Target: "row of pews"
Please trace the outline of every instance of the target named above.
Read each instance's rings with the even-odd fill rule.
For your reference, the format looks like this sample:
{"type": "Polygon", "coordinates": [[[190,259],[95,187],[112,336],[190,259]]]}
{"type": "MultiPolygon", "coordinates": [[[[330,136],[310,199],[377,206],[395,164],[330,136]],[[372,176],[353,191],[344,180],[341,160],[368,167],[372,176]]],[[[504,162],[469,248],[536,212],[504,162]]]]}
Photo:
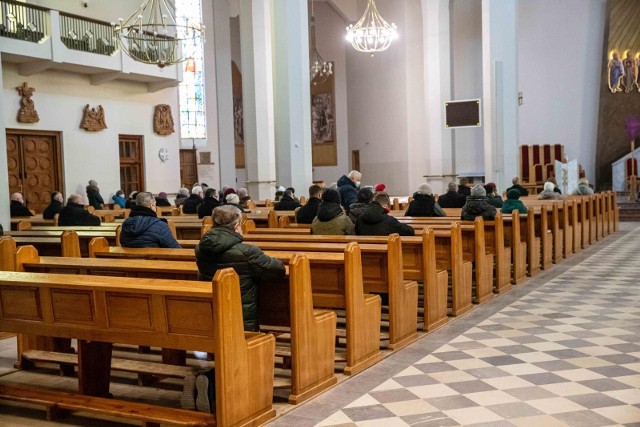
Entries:
{"type": "Polygon", "coordinates": [[[0,399],[43,404],[50,420],[78,410],[134,419],[146,425],[259,425],[274,417],[274,390],[287,389],[289,403],[296,404],[312,398],[337,383],[336,370],[346,375],[357,374],[427,333],[468,312],[618,230],[616,195],[610,192],[549,202],[524,197],[529,213],[498,214],[494,220],[459,221],[460,210],[446,210],[449,216],[440,218],[410,218],[395,210],[393,214],[416,230],[416,236],[313,236],[308,226],[295,224],[295,213],[265,209],[248,213],[243,222],[245,242],[259,246],[268,255],[281,259],[287,266],[286,280],[261,284],[259,306],[261,333],[244,333],[237,275],[231,270],[218,271],[212,283],[198,282],[193,248],[210,226],[210,219],[173,214],[169,222],[183,249],[135,249],[118,247],[119,220],[96,227],[62,227],[23,222],[0,241],[0,331],[19,333],[17,365],[25,370],[42,361],[58,363],[65,372],[78,372],[78,393],[0,383],[0,399]],[[199,372],[203,367],[184,366],[188,350],[209,352],[215,367],[216,411],[213,415],[108,398],[111,371],[120,369],[139,374],[140,385],[151,377],[182,377],[199,372]],[[111,356],[115,344],[162,348],[162,363],[132,363],[111,356]],[[78,354],[69,354],[69,339],[78,339],[78,354]]]}

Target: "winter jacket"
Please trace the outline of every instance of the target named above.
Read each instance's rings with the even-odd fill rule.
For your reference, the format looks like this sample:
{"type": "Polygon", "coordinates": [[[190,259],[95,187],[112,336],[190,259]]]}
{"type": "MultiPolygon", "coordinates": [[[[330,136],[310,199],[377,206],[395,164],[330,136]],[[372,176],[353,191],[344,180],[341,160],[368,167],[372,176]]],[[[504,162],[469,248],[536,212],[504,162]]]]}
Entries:
{"type": "Polygon", "coordinates": [[[541,200],[558,200],[562,198],[561,193],[556,192],[555,189],[551,191],[544,190],[540,193],[538,195],[538,199],[541,200]]]}
{"type": "Polygon", "coordinates": [[[460,194],[466,197],[471,195],[471,189],[469,186],[465,185],[459,185],[458,188],[458,194],[460,194]]]}
{"type": "Polygon", "coordinates": [[[343,175],[337,182],[338,187],[337,189],[340,195],[341,199],[341,204],[344,208],[347,213],[349,213],[350,206],[358,201],[357,196],[358,190],[354,182],[345,175],[343,175]]]}
{"type": "Polygon", "coordinates": [[[118,205],[122,208],[124,209],[126,206],[126,201],[127,201],[125,197],[118,196],[114,195],[112,198],[113,202],[118,205]]]}
{"type": "Polygon", "coordinates": [[[64,205],[60,202],[56,200],[52,200],[49,206],[47,206],[43,212],[42,217],[43,215],[43,219],[54,219],[55,214],[59,214],[62,210],[64,205]]]}
{"type": "Polygon", "coordinates": [[[98,210],[103,208],[104,202],[102,197],[99,192],[99,188],[96,186],[88,185],[86,188],[86,192],[88,199],[89,205],[93,207],[98,210]]]}
{"type": "Polygon", "coordinates": [[[518,184],[516,184],[506,190],[507,194],[509,191],[510,190],[515,189],[519,191],[521,197],[528,196],[529,192],[529,191],[520,185],[518,184]]]}
{"type": "Polygon", "coordinates": [[[132,210],[129,217],[123,223],[120,238],[120,242],[123,247],[142,248],[149,247],[172,248],[182,248],[173,236],[165,218],[158,218],[155,212],[149,208],[140,206],[136,206],[132,210]]]}
{"type": "Polygon", "coordinates": [[[359,218],[369,206],[369,203],[363,203],[359,202],[351,205],[349,210],[349,214],[348,215],[352,222],[355,224],[359,218]]]}
{"type": "Polygon", "coordinates": [[[285,267],[280,260],[265,255],[257,246],[244,244],[241,235],[223,227],[214,227],[204,235],[195,249],[196,260],[199,272],[199,279],[205,281],[211,281],[217,270],[232,267],[239,277],[244,326],[245,331],[259,331],[258,312],[258,287],[261,280],[271,280],[285,278],[285,267]]]}
{"type": "Polygon", "coordinates": [[[217,207],[221,205],[217,198],[207,197],[198,205],[197,209],[198,217],[203,218],[207,216],[211,216],[213,211],[217,207]]]}
{"type": "Polygon", "coordinates": [[[58,224],[60,226],[100,226],[101,222],[100,218],[92,214],[86,210],[83,205],[70,202],[67,202],[67,204],[61,211],[59,215],[58,224]]]}
{"type": "Polygon", "coordinates": [[[509,199],[509,198],[504,201],[503,206],[501,212],[506,214],[510,214],[514,210],[518,210],[522,214],[526,214],[529,210],[524,206],[523,202],[517,199],[509,199]]]}
{"type": "Polygon", "coordinates": [[[175,199],[174,203],[176,207],[180,207],[184,202],[187,198],[187,196],[182,195],[178,194],[175,199]]]}
{"type": "Polygon", "coordinates": [[[425,194],[415,193],[411,202],[404,216],[421,217],[427,217],[446,216],[446,214],[435,200],[433,196],[425,194]]]}
{"type": "Polygon", "coordinates": [[[312,221],[311,230],[311,234],[318,235],[350,235],[354,234],[354,225],[342,209],[337,203],[324,202],[320,204],[316,218],[312,221]]]}
{"type": "Polygon", "coordinates": [[[317,197],[310,197],[306,204],[299,209],[296,213],[296,219],[297,223],[304,224],[312,224],[313,220],[317,215],[319,207],[321,203],[321,199],[317,197]]]}
{"type": "Polygon", "coordinates": [[[466,201],[466,196],[463,195],[455,191],[449,191],[445,194],[441,195],[438,199],[438,204],[443,208],[462,208],[466,201]]]}
{"type": "Polygon", "coordinates": [[[493,205],[491,205],[486,197],[476,197],[468,196],[465,204],[462,208],[461,216],[461,220],[474,221],[477,216],[482,216],[486,220],[491,220],[495,219],[496,209],[493,205]]]}
{"type": "Polygon", "coordinates": [[[171,204],[168,199],[156,197],[155,199],[156,201],[156,206],[162,207],[166,207],[171,206],[171,204]]]}
{"type": "Polygon", "coordinates": [[[503,200],[500,196],[496,195],[494,196],[488,196],[487,198],[489,203],[495,207],[497,208],[501,208],[503,205],[503,200]]]}
{"type": "Polygon", "coordinates": [[[240,198],[240,201],[239,206],[244,210],[249,209],[248,202],[252,200],[250,196],[248,196],[240,198]]]}
{"type": "Polygon", "coordinates": [[[10,204],[10,216],[13,217],[20,217],[33,216],[33,215],[29,210],[28,208],[18,201],[11,201],[10,204]]]}
{"type": "Polygon", "coordinates": [[[396,218],[388,215],[384,208],[377,203],[372,203],[358,219],[356,226],[356,235],[386,236],[395,233],[406,236],[411,236],[415,235],[414,229],[409,225],[400,223],[396,218]]]}
{"type": "Polygon", "coordinates": [[[300,203],[293,198],[287,195],[283,195],[280,201],[275,204],[273,209],[277,211],[292,211],[299,207],[300,207],[300,203]]]}
{"type": "Polygon", "coordinates": [[[196,194],[191,194],[188,198],[184,200],[182,208],[183,213],[188,214],[196,214],[198,205],[202,202],[202,198],[196,194]]]}
{"type": "Polygon", "coordinates": [[[572,192],[572,195],[582,195],[586,196],[594,194],[594,190],[589,187],[588,184],[578,184],[577,188],[572,192]]]}

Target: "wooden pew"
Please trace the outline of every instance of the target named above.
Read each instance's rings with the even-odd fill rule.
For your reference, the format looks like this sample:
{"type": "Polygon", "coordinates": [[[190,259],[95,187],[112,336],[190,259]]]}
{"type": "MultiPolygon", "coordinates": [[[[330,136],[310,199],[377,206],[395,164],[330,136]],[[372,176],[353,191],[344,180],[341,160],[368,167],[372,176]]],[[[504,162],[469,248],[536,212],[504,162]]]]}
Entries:
{"type": "Polygon", "coordinates": [[[64,231],[59,230],[55,231],[46,231],[32,230],[30,231],[11,231],[4,234],[14,237],[22,244],[31,244],[37,247],[43,253],[56,255],[70,256],[71,251],[75,251],[78,246],[80,256],[88,256],[88,244],[95,237],[105,237],[112,245],[116,243],[116,230],[94,231],[79,231],[77,232],[68,230],[64,231]],[[56,241],[61,243],[62,246],[58,247],[56,241]]]}
{"type": "MultiPolygon", "coordinates": [[[[243,332],[242,310],[238,278],[231,268],[217,272],[212,284],[201,282],[181,283],[179,287],[171,280],[121,278],[117,282],[107,277],[5,272],[0,273],[0,298],[3,309],[0,315],[0,331],[78,339],[78,368],[79,390],[82,395],[105,397],[109,392],[112,343],[120,343],[205,351],[215,353],[216,425],[225,426],[263,423],[276,416],[272,405],[273,391],[275,339],[272,335],[243,332]]],[[[116,401],[106,409],[100,405],[106,401],[85,399],[83,410],[144,420],[146,414],[137,414],[127,402],[116,401]]],[[[17,398],[15,388],[0,389],[1,398],[17,398]]],[[[61,405],[63,409],[77,410],[76,407],[61,405]]]]}

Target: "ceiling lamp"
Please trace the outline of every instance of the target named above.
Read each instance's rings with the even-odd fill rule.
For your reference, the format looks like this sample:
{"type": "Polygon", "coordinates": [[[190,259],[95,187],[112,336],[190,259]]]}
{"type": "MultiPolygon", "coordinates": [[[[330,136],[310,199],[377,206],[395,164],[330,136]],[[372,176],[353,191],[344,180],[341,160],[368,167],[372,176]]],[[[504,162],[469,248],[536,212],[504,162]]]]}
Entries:
{"type": "Polygon", "coordinates": [[[144,0],[141,6],[124,21],[121,17],[117,23],[112,23],[121,48],[129,56],[136,61],[148,64],[156,65],[160,68],[182,62],[187,59],[182,52],[183,41],[191,40],[195,42],[200,37],[204,43],[204,34],[205,26],[198,22],[191,22],[187,19],[180,23],[176,18],[174,1],[169,0],[144,0]]]}
{"type": "Polygon", "coordinates": [[[315,20],[314,15],[313,0],[312,0],[311,5],[310,30],[310,81],[314,86],[326,82],[329,76],[333,74],[333,70],[332,69],[333,65],[331,62],[327,62],[323,60],[316,47],[315,28],[315,20]]]}
{"type": "Polygon", "coordinates": [[[347,33],[346,38],[357,51],[369,53],[373,56],[377,52],[381,52],[387,49],[390,45],[392,41],[398,38],[397,28],[394,23],[390,24],[382,18],[377,10],[374,0],[368,0],[367,7],[363,15],[358,22],[347,27],[347,33]]]}

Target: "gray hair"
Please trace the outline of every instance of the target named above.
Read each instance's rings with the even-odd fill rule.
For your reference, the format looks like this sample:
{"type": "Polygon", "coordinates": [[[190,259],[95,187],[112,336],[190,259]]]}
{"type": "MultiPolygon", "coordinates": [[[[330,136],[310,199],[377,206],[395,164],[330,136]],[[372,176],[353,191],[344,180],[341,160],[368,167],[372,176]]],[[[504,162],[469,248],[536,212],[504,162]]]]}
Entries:
{"type": "Polygon", "coordinates": [[[458,187],[458,185],[454,182],[450,182],[448,185],[448,191],[457,191],[458,187]]]}
{"type": "Polygon", "coordinates": [[[89,185],[94,186],[98,186],[98,185],[97,181],[96,181],[92,179],[93,180],[89,180],[89,185]]]}
{"type": "Polygon", "coordinates": [[[201,186],[197,185],[193,187],[191,191],[191,194],[196,195],[200,195],[198,194],[203,193],[203,190],[201,186]]]}
{"type": "Polygon", "coordinates": [[[512,180],[512,184],[514,185],[518,185],[519,183],[519,177],[514,177],[512,180]]]}
{"type": "Polygon", "coordinates": [[[348,178],[354,180],[352,179],[360,180],[362,176],[362,175],[359,171],[355,170],[351,170],[347,176],[348,178]]]}
{"type": "Polygon", "coordinates": [[[372,203],[376,203],[383,207],[386,206],[391,206],[391,204],[389,196],[386,192],[377,192],[373,198],[372,203]]]}
{"type": "Polygon", "coordinates": [[[72,194],[68,197],[67,202],[68,203],[83,204],[84,202],[83,197],[77,194],[72,194]]]}
{"type": "Polygon", "coordinates": [[[237,225],[241,220],[241,212],[236,206],[228,205],[224,205],[218,207],[213,210],[212,217],[213,222],[214,226],[228,228],[226,229],[234,230],[237,225]]]}
{"type": "Polygon", "coordinates": [[[153,194],[149,192],[139,192],[136,196],[136,206],[149,207],[152,205],[155,200],[153,194]]]}

